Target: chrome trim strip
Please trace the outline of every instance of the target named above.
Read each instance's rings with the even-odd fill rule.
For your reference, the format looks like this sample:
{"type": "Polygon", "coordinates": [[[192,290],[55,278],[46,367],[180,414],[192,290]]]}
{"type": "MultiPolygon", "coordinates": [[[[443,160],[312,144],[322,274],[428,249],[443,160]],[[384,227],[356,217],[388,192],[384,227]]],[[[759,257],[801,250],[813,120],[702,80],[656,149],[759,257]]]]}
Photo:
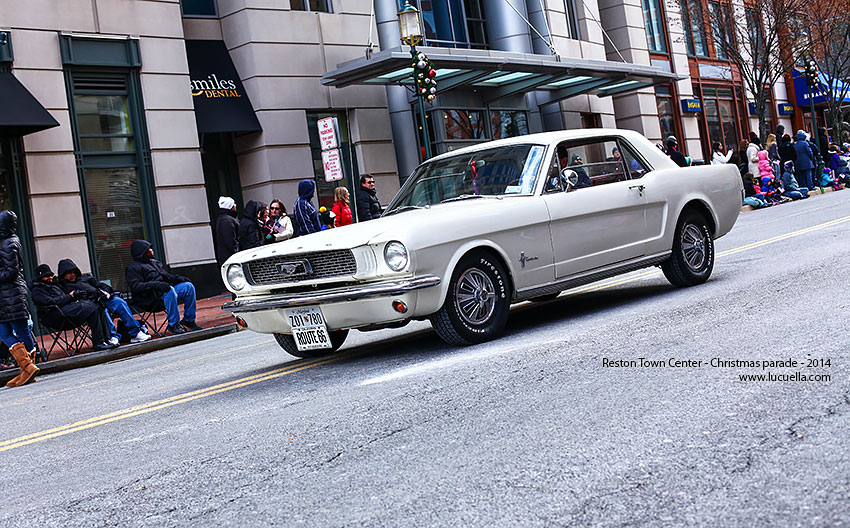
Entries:
{"type": "Polygon", "coordinates": [[[672,251],[666,251],[659,254],[619,263],[579,274],[545,285],[517,291],[515,302],[522,301],[549,294],[570,289],[647,267],[659,264],[668,258],[672,251]]]}
{"type": "Polygon", "coordinates": [[[388,282],[383,282],[314,293],[286,294],[254,299],[236,300],[225,303],[222,307],[223,311],[234,313],[252,312],[276,309],[282,309],[320,304],[353,301],[371,297],[395,295],[433,286],[439,285],[441,281],[439,277],[430,275],[415,278],[388,282]]]}

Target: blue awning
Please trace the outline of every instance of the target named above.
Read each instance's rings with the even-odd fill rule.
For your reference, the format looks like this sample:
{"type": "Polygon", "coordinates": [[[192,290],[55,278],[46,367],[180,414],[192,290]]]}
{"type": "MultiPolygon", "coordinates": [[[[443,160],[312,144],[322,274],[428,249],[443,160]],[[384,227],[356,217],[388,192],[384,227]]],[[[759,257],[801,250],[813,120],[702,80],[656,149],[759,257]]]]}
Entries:
{"type": "MultiPolygon", "coordinates": [[[[831,99],[837,100],[844,94],[842,103],[850,103],[850,87],[845,86],[845,83],[819,72],[819,86],[812,90],[812,100],[815,104],[824,103],[831,99]]],[[[802,73],[795,69],[792,73],[797,105],[799,107],[807,107],[810,103],[809,96],[809,87],[802,73]]]]}

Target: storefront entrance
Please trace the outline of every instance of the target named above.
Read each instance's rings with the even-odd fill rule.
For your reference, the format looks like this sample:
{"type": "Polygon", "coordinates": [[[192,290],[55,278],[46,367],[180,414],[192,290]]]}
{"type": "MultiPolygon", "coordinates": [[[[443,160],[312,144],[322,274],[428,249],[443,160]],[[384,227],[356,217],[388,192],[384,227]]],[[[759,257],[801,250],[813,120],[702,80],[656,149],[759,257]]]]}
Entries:
{"type": "Polygon", "coordinates": [[[26,183],[22,152],[19,138],[7,137],[0,136],[0,210],[10,210],[15,212],[18,218],[17,232],[24,251],[24,272],[28,282],[32,277],[32,273],[37,265],[32,233],[31,217],[26,196],[26,183]]]}
{"type": "Polygon", "coordinates": [[[233,146],[234,133],[210,133],[200,134],[199,141],[201,148],[201,157],[205,183],[207,200],[214,240],[217,240],[216,227],[216,220],[219,214],[218,199],[222,196],[228,196],[234,199],[237,205],[237,210],[241,213],[243,206],[242,190],[237,161],[233,146]]]}

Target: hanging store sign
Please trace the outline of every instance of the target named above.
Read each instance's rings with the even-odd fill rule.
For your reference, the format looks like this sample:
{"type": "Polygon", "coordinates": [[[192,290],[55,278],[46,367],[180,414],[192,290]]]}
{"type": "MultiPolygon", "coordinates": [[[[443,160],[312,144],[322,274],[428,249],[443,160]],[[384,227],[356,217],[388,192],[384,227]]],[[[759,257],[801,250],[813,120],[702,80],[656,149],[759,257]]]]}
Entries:
{"type": "Polygon", "coordinates": [[[342,161],[339,149],[335,149],[331,150],[322,151],[322,159],[326,183],[327,182],[342,180],[344,176],[342,161]]]}
{"type": "Polygon", "coordinates": [[[701,112],[702,110],[701,99],[690,98],[692,99],[682,99],[681,104],[682,112],[692,113],[697,112],[701,112]]]}
{"type": "Polygon", "coordinates": [[[778,104],[778,115],[789,115],[793,114],[794,107],[790,104],[786,103],[782,103],[778,104]]]}
{"type": "Polygon", "coordinates": [[[202,133],[218,133],[227,132],[242,133],[257,132],[262,130],[237,71],[223,42],[216,40],[185,40],[189,68],[190,88],[193,100],[198,131],[202,133]]]}
{"type": "Polygon", "coordinates": [[[324,151],[339,148],[338,125],[338,121],[336,117],[328,117],[317,121],[320,144],[322,150],[324,151]]]}

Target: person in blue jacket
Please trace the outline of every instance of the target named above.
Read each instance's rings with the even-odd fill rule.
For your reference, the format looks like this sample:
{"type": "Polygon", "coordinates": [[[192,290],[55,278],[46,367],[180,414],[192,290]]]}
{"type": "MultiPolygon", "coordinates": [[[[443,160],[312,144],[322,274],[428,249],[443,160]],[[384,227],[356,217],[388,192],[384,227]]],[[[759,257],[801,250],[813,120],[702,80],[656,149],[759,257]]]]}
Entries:
{"type": "Polygon", "coordinates": [[[799,130],[796,135],[796,140],[794,146],[797,155],[796,168],[796,172],[797,180],[801,186],[810,189],[814,188],[814,171],[817,166],[814,153],[809,142],[806,140],[806,134],[803,130],[799,130]]]}
{"type": "Polygon", "coordinates": [[[298,188],[299,198],[295,201],[293,216],[295,227],[295,232],[294,236],[301,236],[320,231],[321,227],[318,211],[311,201],[315,191],[315,181],[306,179],[299,182],[298,188]]]}

